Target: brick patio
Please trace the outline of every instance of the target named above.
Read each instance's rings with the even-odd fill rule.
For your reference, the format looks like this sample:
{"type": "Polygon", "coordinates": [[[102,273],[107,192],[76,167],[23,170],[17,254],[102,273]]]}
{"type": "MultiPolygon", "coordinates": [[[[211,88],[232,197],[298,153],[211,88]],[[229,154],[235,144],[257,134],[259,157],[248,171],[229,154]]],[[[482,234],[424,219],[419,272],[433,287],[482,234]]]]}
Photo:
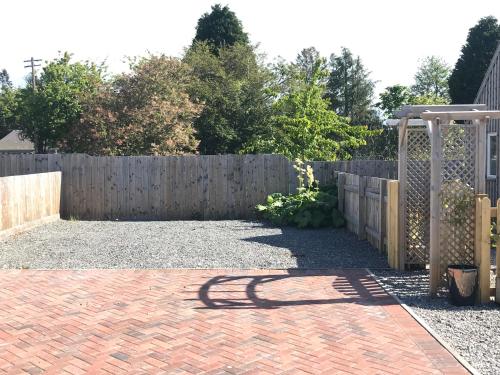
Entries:
{"type": "Polygon", "coordinates": [[[467,373],[457,361],[372,280],[364,270],[315,271],[143,270],[38,271],[23,270],[19,271],[0,271],[0,371],[19,373],[25,371],[31,373],[108,373],[265,374],[328,374],[343,373],[366,374],[434,373],[455,374],[467,373]]]}

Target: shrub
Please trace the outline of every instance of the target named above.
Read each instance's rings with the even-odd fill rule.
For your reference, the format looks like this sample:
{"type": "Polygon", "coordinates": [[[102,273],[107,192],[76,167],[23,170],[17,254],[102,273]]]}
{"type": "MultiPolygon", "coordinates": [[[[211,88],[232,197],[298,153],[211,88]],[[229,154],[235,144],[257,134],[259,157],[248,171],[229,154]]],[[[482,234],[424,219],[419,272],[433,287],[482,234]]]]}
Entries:
{"type": "Polygon", "coordinates": [[[319,188],[319,183],[314,179],[313,170],[309,165],[305,170],[301,161],[297,160],[294,167],[298,173],[298,177],[299,185],[295,194],[285,195],[279,193],[275,193],[268,196],[265,203],[256,207],[258,213],[262,218],[267,220],[276,225],[290,225],[305,228],[311,227],[315,228],[332,226],[333,227],[342,227],[345,223],[344,219],[338,210],[337,187],[333,185],[319,188]],[[307,186],[303,183],[307,179],[307,186]]]}

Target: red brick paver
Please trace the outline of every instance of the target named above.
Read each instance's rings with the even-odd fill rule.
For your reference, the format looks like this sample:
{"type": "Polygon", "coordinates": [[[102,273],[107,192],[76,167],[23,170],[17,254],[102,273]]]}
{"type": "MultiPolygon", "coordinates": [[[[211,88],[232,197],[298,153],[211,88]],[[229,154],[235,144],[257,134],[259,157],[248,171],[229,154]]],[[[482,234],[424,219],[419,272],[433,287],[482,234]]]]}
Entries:
{"type": "Polygon", "coordinates": [[[257,374],[379,374],[466,373],[459,363],[370,278],[364,270],[318,271],[131,270],[44,271],[0,271],[0,372],[94,373],[257,374]]]}

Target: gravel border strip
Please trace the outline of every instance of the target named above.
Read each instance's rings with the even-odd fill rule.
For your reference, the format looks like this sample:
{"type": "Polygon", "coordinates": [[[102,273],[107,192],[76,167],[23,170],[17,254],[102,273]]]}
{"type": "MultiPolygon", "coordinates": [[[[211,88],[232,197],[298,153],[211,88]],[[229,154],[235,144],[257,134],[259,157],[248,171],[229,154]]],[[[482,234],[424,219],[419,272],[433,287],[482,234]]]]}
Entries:
{"type": "Polygon", "coordinates": [[[477,370],[455,350],[434,330],[420,317],[417,314],[413,309],[406,304],[396,295],[389,290],[377,279],[376,275],[372,273],[370,269],[366,268],[367,271],[370,275],[382,289],[399,303],[402,308],[406,311],[432,336],[468,371],[473,375],[481,375],[481,373],[477,370]]]}

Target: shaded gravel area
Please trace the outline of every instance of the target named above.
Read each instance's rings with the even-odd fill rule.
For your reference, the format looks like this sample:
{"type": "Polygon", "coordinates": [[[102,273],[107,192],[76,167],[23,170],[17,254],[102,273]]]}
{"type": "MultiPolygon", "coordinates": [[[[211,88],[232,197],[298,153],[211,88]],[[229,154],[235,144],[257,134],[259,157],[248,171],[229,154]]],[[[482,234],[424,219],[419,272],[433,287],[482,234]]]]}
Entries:
{"type": "Polygon", "coordinates": [[[239,221],[150,221],[146,222],[88,221],[66,221],[62,220],[38,227],[0,242],[0,268],[64,269],[122,268],[328,268],[387,267],[385,259],[365,241],[361,241],[344,229],[303,230],[292,228],[275,228],[259,222],[239,221]]]}
{"type": "Polygon", "coordinates": [[[408,305],[422,318],[450,345],[475,368],[483,374],[500,374],[500,307],[494,303],[471,307],[457,307],[450,304],[447,299],[446,293],[442,292],[438,298],[431,298],[427,296],[428,291],[429,279],[428,273],[423,271],[402,273],[393,271],[371,270],[384,287],[399,297],[402,301],[408,305]]]}

